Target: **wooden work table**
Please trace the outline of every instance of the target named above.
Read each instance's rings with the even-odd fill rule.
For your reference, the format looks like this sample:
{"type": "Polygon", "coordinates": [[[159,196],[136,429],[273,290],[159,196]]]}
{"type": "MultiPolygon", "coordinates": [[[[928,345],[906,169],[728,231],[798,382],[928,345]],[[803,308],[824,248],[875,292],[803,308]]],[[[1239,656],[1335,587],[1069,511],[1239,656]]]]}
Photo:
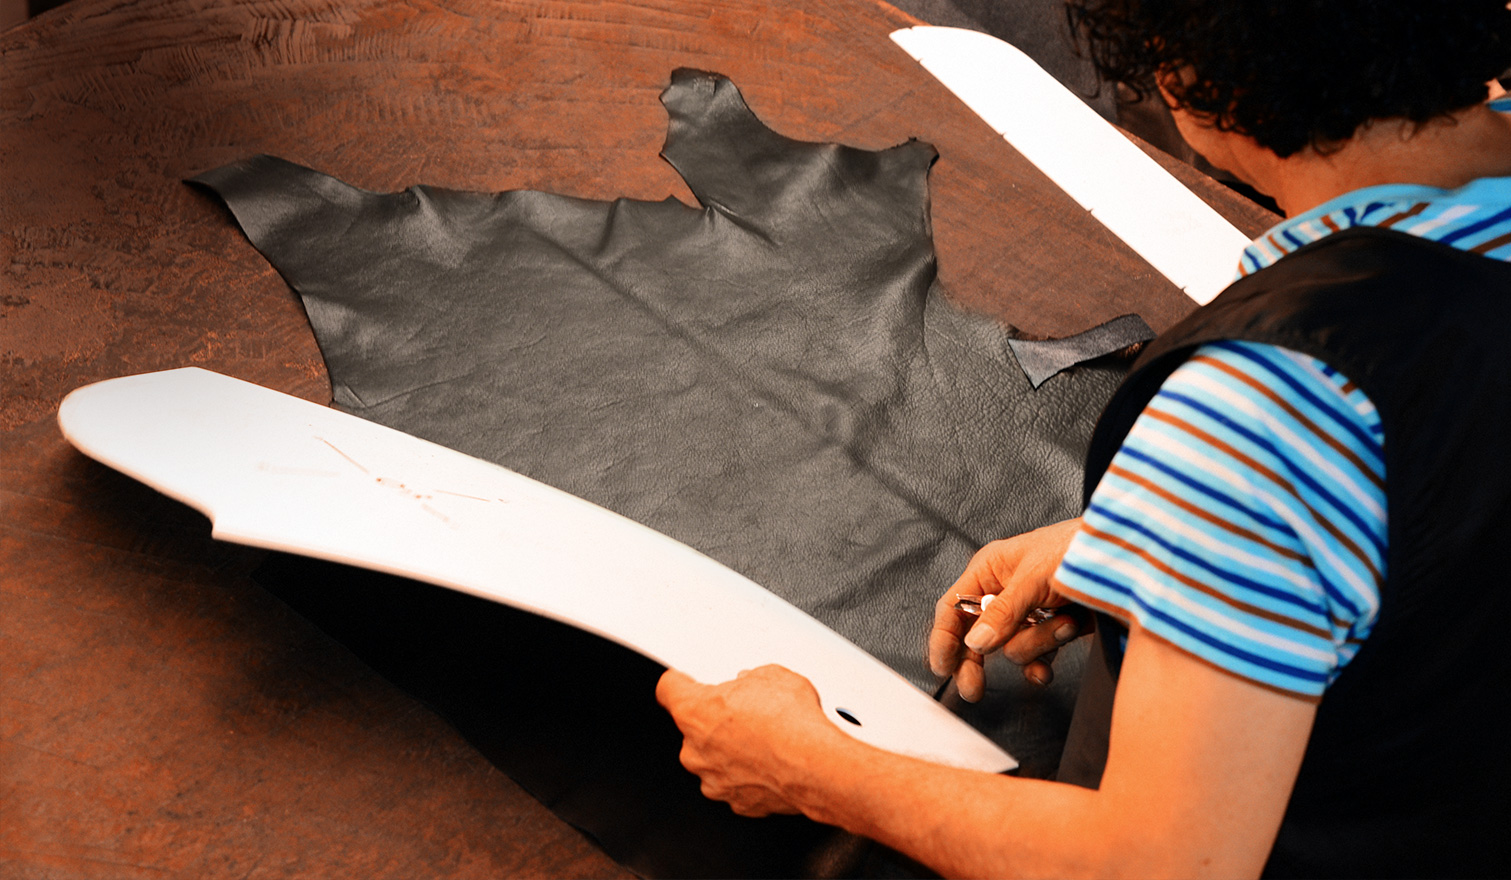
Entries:
{"type": "MultiPolygon", "coordinates": [[[[203,517],[77,454],[61,439],[53,418],[62,395],[81,384],[125,374],[196,364],[324,403],[329,383],[297,298],[212,199],[181,180],[253,153],[274,153],[376,191],[422,183],[481,191],[532,188],[591,198],[693,199],[658,153],[666,128],[658,95],[674,68],[687,66],[729,74],[767,124],[790,136],[878,149],[914,136],[937,145],[932,207],[943,281],[956,300],[1038,334],[1061,335],[1131,311],[1164,328],[1191,304],[1038,174],[886,38],[889,31],[918,22],[874,0],[731,0],[719,3],[462,0],[77,0],[0,35],[0,876],[73,878],[626,876],[628,872],[489,764],[445,723],[250,580],[260,553],[211,541],[203,517]]],[[[1259,231],[1270,217],[1186,169],[1180,172],[1246,231],[1259,231]]]]}

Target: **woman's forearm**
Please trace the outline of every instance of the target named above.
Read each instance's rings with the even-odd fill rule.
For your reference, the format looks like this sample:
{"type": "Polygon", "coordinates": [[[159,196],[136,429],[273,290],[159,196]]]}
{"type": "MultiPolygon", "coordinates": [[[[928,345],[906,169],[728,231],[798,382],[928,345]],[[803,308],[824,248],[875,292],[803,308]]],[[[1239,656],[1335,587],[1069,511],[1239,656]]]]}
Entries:
{"type": "Polygon", "coordinates": [[[843,741],[806,753],[800,765],[794,766],[783,795],[810,818],[877,840],[951,877],[1109,877],[1135,866],[1118,854],[1129,855],[1112,827],[1099,819],[1103,798],[1098,792],[1064,784],[945,767],[883,751],[847,737],[843,741]]]}

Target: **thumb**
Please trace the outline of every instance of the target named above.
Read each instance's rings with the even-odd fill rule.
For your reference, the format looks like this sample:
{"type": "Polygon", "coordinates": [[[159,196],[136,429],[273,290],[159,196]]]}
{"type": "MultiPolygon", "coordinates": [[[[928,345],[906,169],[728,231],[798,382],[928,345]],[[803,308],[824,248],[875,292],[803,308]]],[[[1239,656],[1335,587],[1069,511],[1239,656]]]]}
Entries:
{"type": "Polygon", "coordinates": [[[658,681],[655,692],[658,703],[670,711],[674,705],[684,701],[701,689],[706,687],[681,671],[669,668],[658,681]]]}
{"type": "Polygon", "coordinates": [[[983,597],[992,601],[983,601],[982,613],[965,636],[963,641],[967,647],[979,654],[987,654],[1000,648],[1020,627],[1030,608],[1021,607],[1027,599],[1018,591],[1009,590],[992,597],[983,597]]]}

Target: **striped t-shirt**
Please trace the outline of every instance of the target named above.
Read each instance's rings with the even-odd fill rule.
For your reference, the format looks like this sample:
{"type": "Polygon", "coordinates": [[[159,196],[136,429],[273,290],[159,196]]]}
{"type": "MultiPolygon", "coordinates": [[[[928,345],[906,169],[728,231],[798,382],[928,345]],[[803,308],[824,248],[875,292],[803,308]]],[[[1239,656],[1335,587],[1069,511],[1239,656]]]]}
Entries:
{"type": "MultiPolygon", "coordinates": [[[[1368,635],[1378,614],[1386,553],[1383,429],[1373,405],[1357,387],[1321,361],[1284,348],[1247,342],[1224,342],[1203,346],[1166,381],[1135,424],[1092,497],[1083,522],[1055,577],[1065,595],[1143,629],[1211,664],[1255,682],[1306,698],[1318,698],[1368,635]]],[[[1511,262],[1511,178],[1480,179],[1454,191],[1404,184],[1356,190],[1280,224],[1254,241],[1242,256],[1239,275],[1253,274],[1310,242],[1351,226],[1387,227],[1511,262]]],[[[1511,99],[1490,106],[1511,113],[1511,99]]]]}

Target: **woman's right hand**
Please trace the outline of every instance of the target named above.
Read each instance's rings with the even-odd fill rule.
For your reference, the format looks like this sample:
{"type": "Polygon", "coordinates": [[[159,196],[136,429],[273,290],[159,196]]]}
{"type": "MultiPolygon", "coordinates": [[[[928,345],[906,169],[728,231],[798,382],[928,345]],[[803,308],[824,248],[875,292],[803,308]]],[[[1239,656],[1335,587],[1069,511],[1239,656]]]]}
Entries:
{"type": "Polygon", "coordinates": [[[959,579],[936,603],[934,626],[929,639],[929,660],[932,671],[939,677],[954,675],[960,695],[969,702],[978,701],[984,693],[984,656],[1001,648],[1008,659],[1022,667],[1026,678],[1046,686],[1052,678],[1050,663],[1059,647],[1089,629],[1090,616],[1053,591],[1052,578],[1081,522],[1077,517],[1018,536],[990,543],[977,552],[959,579]],[[978,618],[955,608],[959,596],[994,596],[978,618]],[[1036,624],[1026,625],[1025,618],[1037,608],[1062,608],[1066,610],[1036,624]]]}

